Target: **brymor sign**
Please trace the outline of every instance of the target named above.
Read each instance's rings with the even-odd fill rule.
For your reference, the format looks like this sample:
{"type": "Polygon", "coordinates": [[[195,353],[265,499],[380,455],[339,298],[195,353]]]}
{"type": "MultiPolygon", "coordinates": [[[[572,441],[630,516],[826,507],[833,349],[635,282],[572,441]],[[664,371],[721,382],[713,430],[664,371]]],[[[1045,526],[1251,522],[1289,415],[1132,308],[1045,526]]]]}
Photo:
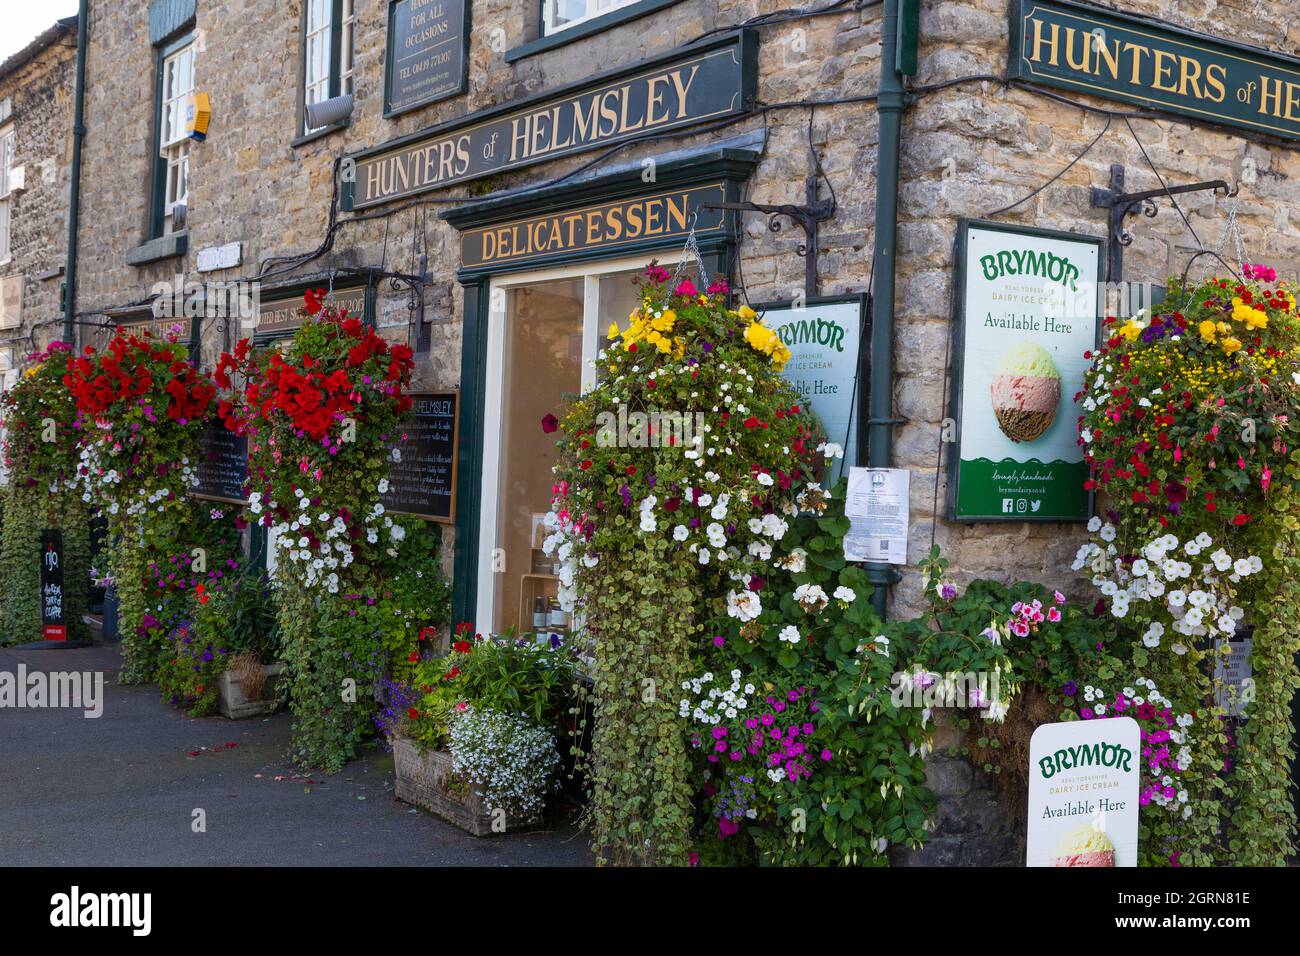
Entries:
{"type": "Polygon", "coordinates": [[[957,520],[1087,520],[1091,499],[1084,487],[1088,470],[1076,435],[1080,407],[1074,398],[1081,389],[1087,364],[1084,353],[1096,346],[1098,330],[1097,302],[1102,240],[1085,236],[991,223],[963,221],[959,232],[954,404],[952,414],[957,429],[955,449],[946,452],[952,472],[949,483],[950,516],[957,520]]]}
{"type": "Polygon", "coordinates": [[[1141,734],[1138,724],[1127,716],[1044,724],[1034,731],[1030,746],[1027,866],[1076,867],[1125,867],[1137,865],[1141,734]]]}
{"type": "MultiPolygon", "coordinates": [[[[1009,76],[1060,88],[1069,89],[1290,139],[1300,138],[1300,60],[1182,29],[1167,24],[1065,0],[1014,0],[1011,11],[1009,76]]],[[[1231,22],[1221,21],[1218,28],[1231,31],[1231,22]]]]}
{"type": "Polygon", "coordinates": [[[465,231],[462,236],[462,264],[466,269],[520,262],[536,262],[552,257],[594,250],[611,254],[646,242],[675,236],[686,239],[693,219],[697,236],[721,230],[724,225],[724,212],[716,205],[725,199],[725,184],[719,183],[703,186],[689,187],[540,215],[465,231]]]}
{"type": "Polygon", "coordinates": [[[528,99],[485,110],[348,157],[343,169],[345,209],[358,209],[642,136],[749,112],[756,87],[757,33],[742,30],[644,62],[528,99]]]}

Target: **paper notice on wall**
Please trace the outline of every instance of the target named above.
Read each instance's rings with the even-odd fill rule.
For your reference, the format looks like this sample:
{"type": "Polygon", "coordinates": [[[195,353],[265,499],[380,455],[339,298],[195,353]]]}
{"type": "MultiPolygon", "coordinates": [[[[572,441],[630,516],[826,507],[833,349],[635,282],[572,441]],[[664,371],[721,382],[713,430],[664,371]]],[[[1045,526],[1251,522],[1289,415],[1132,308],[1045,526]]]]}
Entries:
{"type": "Polygon", "coordinates": [[[867,468],[852,467],[849,472],[845,510],[850,522],[850,528],[844,540],[845,560],[901,564],[907,564],[907,545],[910,517],[910,473],[907,469],[867,468]]]}

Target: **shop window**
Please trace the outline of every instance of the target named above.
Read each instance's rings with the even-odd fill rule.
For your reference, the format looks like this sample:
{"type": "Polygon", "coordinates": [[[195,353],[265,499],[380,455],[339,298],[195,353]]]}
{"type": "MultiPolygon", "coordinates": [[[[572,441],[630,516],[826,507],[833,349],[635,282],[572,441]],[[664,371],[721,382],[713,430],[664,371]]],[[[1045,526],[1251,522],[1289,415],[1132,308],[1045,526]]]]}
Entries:
{"type": "Polygon", "coordinates": [[[489,300],[496,304],[489,316],[485,412],[486,431],[481,491],[483,504],[480,528],[482,571],[478,584],[477,620],[495,634],[513,627],[520,635],[539,629],[567,630],[569,621],[559,608],[555,559],[543,554],[543,520],[550,507],[553,467],[559,458],[554,436],[540,426],[545,414],[563,418],[570,401],[597,381],[596,354],[607,345],[606,333],[611,322],[624,328],[639,299],[634,281],[645,264],[624,261],[494,279],[489,300]]]}
{"type": "Polygon", "coordinates": [[[11,260],[11,207],[12,203],[11,176],[15,151],[16,138],[13,126],[0,126],[0,266],[11,260]]]}
{"type": "Polygon", "coordinates": [[[303,80],[299,130],[300,135],[310,135],[328,127],[313,128],[308,125],[306,106],[354,92],[354,46],[355,0],[305,0],[303,16],[303,80]]]}

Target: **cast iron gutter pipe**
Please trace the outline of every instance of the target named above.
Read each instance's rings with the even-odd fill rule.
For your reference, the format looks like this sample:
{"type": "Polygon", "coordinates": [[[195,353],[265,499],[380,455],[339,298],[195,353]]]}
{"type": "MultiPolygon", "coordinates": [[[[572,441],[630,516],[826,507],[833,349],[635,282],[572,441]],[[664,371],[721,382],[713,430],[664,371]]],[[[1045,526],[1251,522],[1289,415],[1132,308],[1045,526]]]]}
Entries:
{"type": "Polygon", "coordinates": [[[78,31],[76,62],[74,122],[72,131],[73,143],[71,173],[67,259],[65,273],[64,318],[62,340],[70,345],[75,345],[74,323],[76,295],[76,278],[80,182],[82,143],[86,132],[84,124],[85,73],[87,49],[87,0],[79,0],[78,31]]]}
{"type": "MultiPolygon", "coordinates": [[[[904,92],[896,58],[900,0],[885,0],[882,25],[880,82],[876,106],[878,119],[877,185],[875,212],[872,308],[870,395],[868,426],[868,467],[890,467],[892,462],[893,390],[897,204],[901,121],[907,98],[904,92]]],[[[872,602],[877,614],[884,620],[887,606],[888,586],[900,579],[890,564],[870,563],[867,567],[868,578],[873,584],[872,602]]]]}

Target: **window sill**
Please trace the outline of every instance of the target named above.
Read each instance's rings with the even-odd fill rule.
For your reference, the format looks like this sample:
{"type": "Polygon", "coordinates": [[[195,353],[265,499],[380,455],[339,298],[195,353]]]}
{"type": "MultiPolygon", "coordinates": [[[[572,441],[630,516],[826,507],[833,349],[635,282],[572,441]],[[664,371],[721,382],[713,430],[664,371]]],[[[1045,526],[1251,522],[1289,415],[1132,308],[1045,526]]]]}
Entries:
{"type": "Polygon", "coordinates": [[[188,235],[187,230],[151,239],[127,253],[126,263],[135,267],[185,255],[188,247],[188,235]]]}
{"type": "Polygon", "coordinates": [[[344,120],[344,121],[321,128],[310,133],[299,136],[290,141],[291,148],[298,148],[338,131],[346,129],[350,126],[350,120],[344,120]]]}
{"type": "Polygon", "coordinates": [[[655,12],[679,2],[679,0],[643,0],[639,3],[601,15],[581,24],[548,36],[543,36],[506,51],[505,60],[510,63],[559,47],[655,12]]]}

